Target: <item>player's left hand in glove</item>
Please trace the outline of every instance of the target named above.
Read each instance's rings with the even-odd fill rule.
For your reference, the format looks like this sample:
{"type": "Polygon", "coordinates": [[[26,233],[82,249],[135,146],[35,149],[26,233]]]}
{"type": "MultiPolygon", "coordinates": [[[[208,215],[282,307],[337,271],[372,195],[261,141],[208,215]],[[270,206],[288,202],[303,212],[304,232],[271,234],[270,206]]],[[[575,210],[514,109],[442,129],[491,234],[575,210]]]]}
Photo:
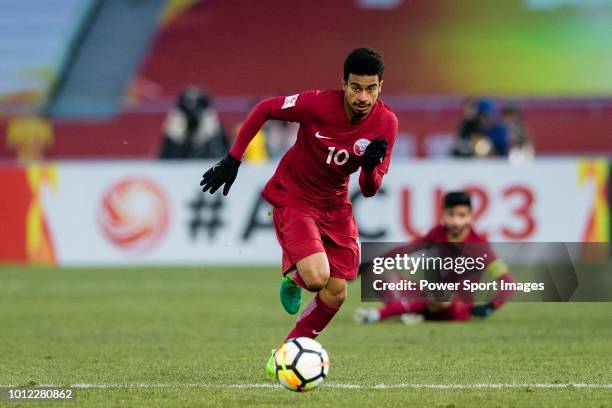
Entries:
{"type": "Polygon", "coordinates": [[[383,161],[386,156],[388,143],[384,140],[374,140],[367,146],[363,155],[361,159],[361,166],[369,173],[378,165],[383,161]]]}
{"type": "Polygon", "coordinates": [[[495,305],[491,303],[486,303],[488,304],[474,306],[470,309],[471,315],[475,317],[485,318],[490,316],[496,309],[495,305]]]}
{"type": "Polygon", "coordinates": [[[241,161],[235,159],[228,154],[227,156],[205,173],[204,173],[202,181],[200,183],[203,193],[209,190],[212,195],[223,185],[225,185],[223,189],[223,196],[227,195],[237,175],[238,169],[241,163],[241,161]]]}

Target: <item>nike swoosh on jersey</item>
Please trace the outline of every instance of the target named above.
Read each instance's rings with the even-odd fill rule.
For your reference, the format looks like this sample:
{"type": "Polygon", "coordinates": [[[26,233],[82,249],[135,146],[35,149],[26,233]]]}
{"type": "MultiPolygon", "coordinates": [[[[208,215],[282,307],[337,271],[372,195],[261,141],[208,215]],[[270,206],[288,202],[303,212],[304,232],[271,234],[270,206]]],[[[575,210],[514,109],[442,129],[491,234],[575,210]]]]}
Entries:
{"type": "Polygon", "coordinates": [[[328,137],[320,134],[318,130],[315,135],[315,137],[319,138],[320,139],[333,139],[330,137],[328,137]]]}
{"type": "Polygon", "coordinates": [[[312,334],[317,335],[319,335],[321,332],[320,331],[312,330],[312,334]]]}

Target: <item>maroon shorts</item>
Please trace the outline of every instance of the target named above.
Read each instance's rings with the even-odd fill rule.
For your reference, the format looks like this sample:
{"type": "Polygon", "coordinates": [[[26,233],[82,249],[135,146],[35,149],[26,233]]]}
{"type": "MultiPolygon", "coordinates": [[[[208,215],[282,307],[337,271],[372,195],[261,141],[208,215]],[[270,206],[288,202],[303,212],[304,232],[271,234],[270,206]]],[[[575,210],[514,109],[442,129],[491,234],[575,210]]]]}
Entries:
{"type": "Polygon", "coordinates": [[[356,278],[360,260],[360,245],[358,239],[358,230],[350,204],[344,204],[332,210],[322,210],[311,208],[305,209],[292,206],[274,207],[273,212],[273,222],[278,240],[283,250],[282,263],[282,269],[283,273],[292,268],[297,262],[310,255],[320,252],[325,252],[329,262],[331,276],[339,279],[351,280],[356,278]]]}

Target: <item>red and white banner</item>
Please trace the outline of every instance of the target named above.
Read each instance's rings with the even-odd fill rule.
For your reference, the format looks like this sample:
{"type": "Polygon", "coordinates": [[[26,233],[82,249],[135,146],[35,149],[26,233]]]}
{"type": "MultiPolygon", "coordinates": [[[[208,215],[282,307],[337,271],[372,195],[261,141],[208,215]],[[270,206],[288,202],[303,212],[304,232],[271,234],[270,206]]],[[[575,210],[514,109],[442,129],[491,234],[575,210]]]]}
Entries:
{"type": "MultiPolygon", "coordinates": [[[[22,199],[3,202],[2,212],[12,218],[12,230],[3,230],[0,239],[4,250],[0,251],[0,261],[57,263],[62,265],[187,264],[272,264],[280,261],[280,251],[268,212],[271,206],[260,197],[260,191],[275,169],[275,165],[255,166],[243,165],[229,196],[202,194],[199,187],[200,176],[213,163],[205,162],[155,162],[122,161],[118,162],[65,162],[29,168],[0,168],[0,177],[16,192],[4,191],[7,197],[18,197],[17,192],[24,190],[22,199]]],[[[476,229],[488,236],[491,241],[520,241],[563,242],[608,241],[608,205],[606,195],[608,164],[606,160],[557,159],[516,166],[500,161],[434,161],[394,162],[378,196],[366,199],[360,195],[355,179],[351,185],[351,196],[362,240],[405,241],[425,232],[439,219],[441,200],[444,191],[462,189],[470,191],[473,197],[476,229]]]]}

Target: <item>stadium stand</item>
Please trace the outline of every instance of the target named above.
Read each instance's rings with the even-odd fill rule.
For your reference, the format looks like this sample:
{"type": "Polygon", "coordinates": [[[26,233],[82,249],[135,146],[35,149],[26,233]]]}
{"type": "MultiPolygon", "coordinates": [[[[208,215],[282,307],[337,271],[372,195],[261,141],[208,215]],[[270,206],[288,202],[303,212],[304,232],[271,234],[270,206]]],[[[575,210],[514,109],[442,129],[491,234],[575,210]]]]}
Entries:
{"type": "Polygon", "coordinates": [[[67,55],[74,36],[93,1],[91,0],[3,0],[0,4],[0,73],[0,115],[7,115],[40,108],[40,104],[44,102],[67,55]]]}
{"type": "MultiPolygon", "coordinates": [[[[122,107],[113,119],[53,119],[54,143],[47,152],[47,158],[71,158],[154,157],[159,148],[163,118],[177,96],[188,85],[199,85],[210,91],[226,129],[233,129],[253,102],[269,95],[291,93],[306,88],[339,87],[341,58],[355,44],[373,45],[384,54],[387,61],[383,98],[398,114],[405,155],[424,157],[445,154],[456,131],[463,94],[476,94],[480,90],[473,80],[459,84],[447,75],[454,70],[440,65],[449,54],[443,38],[427,37],[433,31],[446,38],[456,30],[451,3],[439,8],[429,5],[416,6],[410,2],[389,2],[389,8],[363,7],[374,2],[341,0],[326,4],[326,12],[321,14],[319,1],[291,3],[273,0],[246,8],[241,3],[209,0],[180,2],[192,6],[161,20],[153,43],[126,90],[122,107]],[[294,49],[317,50],[313,56],[296,53],[294,49]],[[356,30],[355,21],[363,22],[356,30]]],[[[611,151],[608,131],[612,126],[612,100],[585,86],[582,90],[565,88],[543,88],[550,85],[542,80],[541,90],[535,86],[532,95],[515,83],[516,89],[498,87],[499,95],[521,107],[538,154],[600,154],[611,151]]],[[[3,142],[0,146],[0,158],[12,158],[14,154],[3,142]]],[[[0,118],[0,134],[4,134],[9,120],[0,118]]],[[[494,15],[519,12],[502,9],[494,15]]],[[[525,19],[522,13],[514,19],[525,19]]]]}

